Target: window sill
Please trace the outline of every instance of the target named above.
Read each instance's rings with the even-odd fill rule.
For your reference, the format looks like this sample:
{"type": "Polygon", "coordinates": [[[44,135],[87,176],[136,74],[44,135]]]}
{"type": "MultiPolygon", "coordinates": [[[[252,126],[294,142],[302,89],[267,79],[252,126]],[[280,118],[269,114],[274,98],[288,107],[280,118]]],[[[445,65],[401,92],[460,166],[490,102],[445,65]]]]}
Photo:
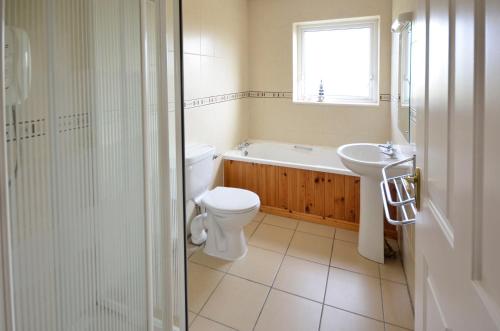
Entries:
{"type": "Polygon", "coordinates": [[[355,102],[327,101],[322,102],[314,101],[309,101],[293,100],[292,102],[295,104],[313,105],[332,106],[365,106],[370,107],[379,106],[381,102],[355,102]]]}

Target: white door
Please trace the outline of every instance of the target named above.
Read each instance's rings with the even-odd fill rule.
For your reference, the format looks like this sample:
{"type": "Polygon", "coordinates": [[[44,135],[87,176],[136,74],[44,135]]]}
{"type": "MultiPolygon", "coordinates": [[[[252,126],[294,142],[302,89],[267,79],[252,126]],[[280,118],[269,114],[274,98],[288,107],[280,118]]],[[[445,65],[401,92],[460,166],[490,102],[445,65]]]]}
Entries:
{"type": "Polygon", "coordinates": [[[500,207],[500,0],[419,0],[415,32],[415,84],[414,97],[418,115],[417,126],[417,158],[423,174],[422,207],[416,222],[416,297],[415,312],[416,330],[465,330],[484,331],[500,329],[500,217],[495,207],[500,207]]]}

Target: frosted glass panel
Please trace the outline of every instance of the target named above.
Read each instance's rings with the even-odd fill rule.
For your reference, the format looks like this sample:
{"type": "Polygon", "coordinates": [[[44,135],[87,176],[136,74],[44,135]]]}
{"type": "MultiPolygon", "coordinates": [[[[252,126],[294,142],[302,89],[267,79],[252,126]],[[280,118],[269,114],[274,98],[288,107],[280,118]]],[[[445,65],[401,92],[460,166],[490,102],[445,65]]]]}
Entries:
{"type": "MultiPolygon", "coordinates": [[[[15,321],[17,330],[55,331],[84,330],[147,330],[147,304],[145,207],[150,208],[150,214],[158,221],[158,186],[150,186],[152,199],[145,204],[145,180],[153,182],[155,178],[144,178],[142,115],[141,22],[140,2],[135,0],[6,0],[6,34],[7,48],[5,64],[7,102],[5,108],[10,200],[15,321]]],[[[156,95],[147,96],[151,120],[156,128],[156,95]]],[[[149,132],[151,145],[145,147],[157,151],[157,129],[149,132]]],[[[152,175],[157,176],[158,166],[155,155],[147,165],[153,168],[152,175]]]]}

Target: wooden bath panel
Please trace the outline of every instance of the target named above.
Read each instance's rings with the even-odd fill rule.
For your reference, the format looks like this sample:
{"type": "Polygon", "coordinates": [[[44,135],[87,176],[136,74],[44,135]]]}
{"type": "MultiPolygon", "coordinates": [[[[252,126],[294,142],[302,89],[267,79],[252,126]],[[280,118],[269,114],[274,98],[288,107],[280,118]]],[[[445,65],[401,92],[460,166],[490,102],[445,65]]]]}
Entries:
{"type": "MultiPolygon", "coordinates": [[[[292,168],[231,160],[224,160],[224,185],[230,187],[243,188],[254,192],[259,195],[261,202],[261,211],[268,213],[333,226],[346,229],[358,231],[360,211],[360,178],[356,176],[351,176],[292,168]]],[[[384,231],[386,236],[396,238],[397,234],[396,229],[384,221],[384,231]]]]}

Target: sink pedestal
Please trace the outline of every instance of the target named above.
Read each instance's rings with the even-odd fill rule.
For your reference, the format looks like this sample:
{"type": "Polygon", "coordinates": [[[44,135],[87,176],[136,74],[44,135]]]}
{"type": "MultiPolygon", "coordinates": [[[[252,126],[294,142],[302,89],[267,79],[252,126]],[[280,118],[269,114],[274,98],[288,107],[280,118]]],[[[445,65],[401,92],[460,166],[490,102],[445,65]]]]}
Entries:
{"type": "MultiPolygon", "coordinates": [[[[384,263],[384,223],[382,199],[379,185],[382,178],[382,169],[388,165],[407,157],[398,150],[389,155],[381,152],[379,145],[366,143],[358,143],[344,145],[338,148],[337,153],[346,167],[361,177],[360,208],[360,219],[358,251],[361,255],[369,259],[380,263],[384,263]]],[[[389,175],[402,175],[408,172],[407,166],[401,166],[393,169],[389,175]]]]}
{"type": "Polygon", "coordinates": [[[384,263],[384,225],[382,199],[380,193],[380,180],[365,176],[361,176],[360,209],[360,221],[358,247],[359,254],[369,259],[380,263],[384,263]]]}

